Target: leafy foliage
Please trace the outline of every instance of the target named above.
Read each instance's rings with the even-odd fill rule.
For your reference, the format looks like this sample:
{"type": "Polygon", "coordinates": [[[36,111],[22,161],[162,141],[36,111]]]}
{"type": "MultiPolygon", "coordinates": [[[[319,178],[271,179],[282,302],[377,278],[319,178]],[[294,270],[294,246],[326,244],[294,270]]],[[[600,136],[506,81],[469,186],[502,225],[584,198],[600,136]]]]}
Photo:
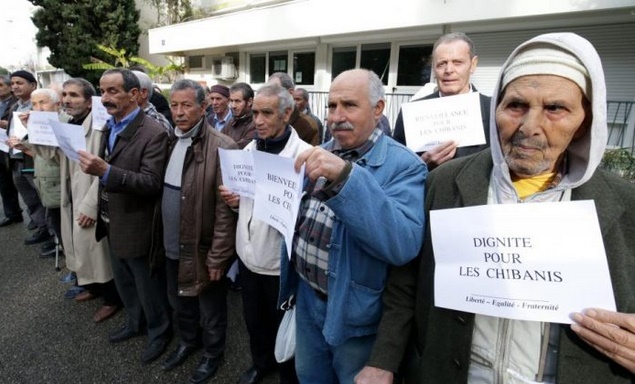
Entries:
{"type": "Polygon", "coordinates": [[[165,66],[157,66],[145,59],[135,56],[128,56],[126,50],[97,44],[97,48],[109,56],[110,60],[114,60],[114,64],[111,64],[111,61],[105,61],[95,57],[91,57],[91,63],[83,64],[83,68],[89,70],[97,70],[102,71],[118,67],[131,68],[139,65],[144,67],[147,74],[156,81],[161,82],[165,76],[170,83],[176,75],[185,71],[185,64],[179,64],[171,58],[168,58],[169,64],[165,66]]]}
{"type": "Polygon", "coordinates": [[[135,6],[134,0],[28,0],[33,4],[40,7],[34,14],[32,19],[38,30],[36,35],[37,45],[41,47],[48,47],[51,52],[49,63],[55,67],[63,69],[70,75],[74,77],[83,77],[95,84],[98,83],[101,72],[83,68],[82,64],[95,61],[93,59],[105,61],[109,59],[109,55],[98,48],[98,44],[107,47],[118,47],[131,55],[137,55],[139,47],[138,40],[141,31],[138,25],[139,13],[135,6]]]}
{"type": "Polygon", "coordinates": [[[169,25],[192,19],[193,15],[193,10],[191,4],[191,0],[145,0],[145,2],[149,4],[157,10],[157,25],[169,25]]]}
{"type": "Polygon", "coordinates": [[[635,183],[635,159],[629,150],[624,148],[617,148],[615,149],[607,149],[604,154],[600,166],[601,167],[616,173],[628,181],[635,183]]]}

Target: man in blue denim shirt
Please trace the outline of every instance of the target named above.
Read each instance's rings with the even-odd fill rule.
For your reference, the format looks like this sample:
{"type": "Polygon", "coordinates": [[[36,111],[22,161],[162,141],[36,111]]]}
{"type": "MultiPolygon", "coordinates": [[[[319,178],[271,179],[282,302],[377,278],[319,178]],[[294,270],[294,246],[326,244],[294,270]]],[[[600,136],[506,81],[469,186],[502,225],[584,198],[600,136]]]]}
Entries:
{"type": "Polygon", "coordinates": [[[344,72],[332,82],[328,104],[328,124],[334,139],[322,147],[315,147],[300,154],[296,161],[297,170],[305,163],[307,179],[290,261],[283,249],[281,302],[295,292],[297,329],[296,368],[300,383],[351,383],[368,359],[382,311],[381,295],[390,265],[403,265],[415,257],[421,246],[424,223],[423,204],[423,188],[427,172],[425,164],[413,153],[375,128],[385,106],[383,84],[374,72],[358,69],[344,72]]]}

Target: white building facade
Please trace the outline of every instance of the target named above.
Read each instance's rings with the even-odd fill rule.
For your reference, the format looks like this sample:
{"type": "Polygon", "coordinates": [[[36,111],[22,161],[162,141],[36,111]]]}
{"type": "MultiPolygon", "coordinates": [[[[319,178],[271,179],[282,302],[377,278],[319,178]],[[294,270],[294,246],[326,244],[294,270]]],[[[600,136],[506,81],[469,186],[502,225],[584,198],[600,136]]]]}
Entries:
{"type": "MultiPolygon", "coordinates": [[[[186,77],[208,84],[244,81],[256,88],[265,82],[271,73],[281,71],[289,73],[299,86],[311,91],[313,112],[320,116],[325,116],[324,96],[334,76],[346,69],[362,67],[372,69],[381,77],[388,95],[387,115],[393,122],[402,102],[407,101],[429,78],[428,58],[434,41],[444,33],[458,31],[466,32],[475,42],[479,65],[473,77],[473,84],[484,94],[491,94],[500,67],[514,48],[522,42],[541,33],[567,31],[578,33],[592,42],[602,57],[607,83],[608,101],[627,101],[626,108],[635,100],[635,0],[391,0],[238,0],[227,8],[208,18],[149,30],[149,53],[184,56],[189,69],[186,77]]],[[[628,111],[617,111],[614,104],[611,111],[618,120],[628,118],[628,111]]]]}

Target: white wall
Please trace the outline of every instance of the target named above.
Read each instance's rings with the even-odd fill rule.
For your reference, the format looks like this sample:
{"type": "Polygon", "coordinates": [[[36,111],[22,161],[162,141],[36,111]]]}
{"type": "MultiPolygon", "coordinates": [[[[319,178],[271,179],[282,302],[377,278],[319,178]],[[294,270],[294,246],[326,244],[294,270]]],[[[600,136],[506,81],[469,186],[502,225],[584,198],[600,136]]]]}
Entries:
{"type": "Polygon", "coordinates": [[[149,30],[149,51],[153,54],[208,49],[212,47],[222,47],[278,41],[314,38],[328,41],[330,37],[374,31],[385,31],[389,33],[397,29],[415,29],[446,24],[499,21],[507,19],[577,13],[581,15],[590,11],[603,11],[635,6],[635,0],[478,0],[403,0],[388,2],[384,0],[298,0],[287,3],[259,8],[149,30]]]}

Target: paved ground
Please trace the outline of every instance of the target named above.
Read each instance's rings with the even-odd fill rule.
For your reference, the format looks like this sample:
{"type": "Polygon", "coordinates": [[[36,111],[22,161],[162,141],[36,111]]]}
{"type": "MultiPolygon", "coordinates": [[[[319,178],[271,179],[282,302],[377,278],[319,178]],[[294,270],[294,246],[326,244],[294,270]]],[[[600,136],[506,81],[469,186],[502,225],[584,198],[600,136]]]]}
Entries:
{"type": "MultiPolygon", "coordinates": [[[[161,359],[148,366],[142,366],[138,360],[145,341],[141,337],[114,346],[107,341],[107,334],[123,325],[123,312],[101,324],[94,324],[91,317],[101,304],[99,299],[83,303],[64,299],[63,294],[68,286],[59,282],[59,278],[65,271],[61,260],[62,272],[55,271],[53,259],[39,259],[40,245],[25,246],[23,240],[29,233],[25,223],[0,228],[0,384],[82,383],[185,383],[198,360],[199,355],[192,356],[184,365],[166,374],[160,368],[161,359]]],[[[211,383],[235,383],[239,376],[251,363],[242,313],[240,293],[231,291],[228,296],[230,312],[225,362],[211,383]]],[[[269,384],[277,382],[277,378],[274,374],[262,383],[269,384]]],[[[177,344],[174,339],[169,350],[177,344]]],[[[0,218],[4,216],[0,207],[0,218]]]]}

